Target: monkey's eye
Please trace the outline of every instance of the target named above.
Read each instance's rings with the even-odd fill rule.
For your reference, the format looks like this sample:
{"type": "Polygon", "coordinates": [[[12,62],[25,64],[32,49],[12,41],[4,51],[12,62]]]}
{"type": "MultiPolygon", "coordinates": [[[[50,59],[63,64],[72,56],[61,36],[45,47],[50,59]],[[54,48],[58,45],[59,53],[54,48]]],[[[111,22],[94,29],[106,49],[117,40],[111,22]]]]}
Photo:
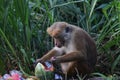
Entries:
{"type": "Polygon", "coordinates": [[[69,27],[66,27],[65,30],[66,33],[70,32],[69,31],[69,27]]]}

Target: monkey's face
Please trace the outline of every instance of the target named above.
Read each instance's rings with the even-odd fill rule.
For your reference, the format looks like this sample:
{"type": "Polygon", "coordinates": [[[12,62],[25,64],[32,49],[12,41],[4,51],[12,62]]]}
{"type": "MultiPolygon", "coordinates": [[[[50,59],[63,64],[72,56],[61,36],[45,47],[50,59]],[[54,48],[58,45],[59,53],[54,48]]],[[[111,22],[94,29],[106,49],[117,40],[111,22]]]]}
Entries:
{"type": "Polygon", "coordinates": [[[70,40],[70,31],[71,33],[70,28],[67,23],[63,22],[57,22],[55,23],[47,29],[48,34],[52,37],[54,38],[54,42],[57,47],[61,47],[65,45],[66,41],[68,41],[69,38],[70,40]]]}
{"type": "Polygon", "coordinates": [[[60,49],[63,45],[64,46],[65,41],[64,43],[64,41],[60,41],[60,39],[54,38],[54,42],[55,46],[59,47],[60,49]]]}

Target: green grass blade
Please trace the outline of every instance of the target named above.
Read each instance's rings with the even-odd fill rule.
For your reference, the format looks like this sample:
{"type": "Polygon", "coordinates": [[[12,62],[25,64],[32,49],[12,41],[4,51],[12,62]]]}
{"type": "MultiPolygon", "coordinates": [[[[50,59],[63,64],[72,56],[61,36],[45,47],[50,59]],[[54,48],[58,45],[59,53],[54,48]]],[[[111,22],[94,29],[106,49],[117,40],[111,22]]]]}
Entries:
{"type": "Polygon", "coordinates": [[[111,68],[111,72],[113,72],[117,65],[119,64],[120,60],[120,55],[118,55],[118,56],[113,63],[111,68]]]}
{"type": "Polygon", "coordinates": [[[88,20],[91,18],[92,14],[94,11],[95,6],[97,2],[97,0],[92,0],[91,8],[88,20]]]}
{"type": "Polygon", "coordinates": [[[1,35],[5,40],[7,44],[11,50],[14,56],[14,58],[15,56],[17,60],[17,56],[15,51],[11,44],[4,33],[0,27],[0,33],[1,35]]]}

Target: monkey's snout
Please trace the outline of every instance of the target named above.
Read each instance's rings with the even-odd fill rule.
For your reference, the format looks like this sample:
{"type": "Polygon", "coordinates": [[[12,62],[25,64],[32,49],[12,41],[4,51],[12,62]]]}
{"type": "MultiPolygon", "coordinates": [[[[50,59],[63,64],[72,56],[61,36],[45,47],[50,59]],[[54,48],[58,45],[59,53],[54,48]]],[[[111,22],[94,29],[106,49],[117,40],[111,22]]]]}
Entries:
{"type": "Polygon", "coordinates": [[[63,46],[61,43],[55,43],[55,47],[56,46],[60,48],[63,46]]]}
{"type": "Polygon", "coordinates": [[[60,48],[63,46],[63,41],[62,41],[59,39],[54,39],[55,45],[56,46],[60,48]]]}

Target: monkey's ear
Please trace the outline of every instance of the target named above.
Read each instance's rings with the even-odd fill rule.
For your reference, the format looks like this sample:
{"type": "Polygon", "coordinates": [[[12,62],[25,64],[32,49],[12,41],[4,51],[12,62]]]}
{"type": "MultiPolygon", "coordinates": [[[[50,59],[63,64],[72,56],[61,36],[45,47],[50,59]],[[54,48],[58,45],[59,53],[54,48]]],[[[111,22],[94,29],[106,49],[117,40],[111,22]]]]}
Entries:
{"type": "Polygon", "coordinates": [[[65,29],[66,34],[67,33],[72,31],[71,30],[70,26],[67,26],[65,29]]]}
{"type": "Polygon", "coordinates": [[[52,35],[52,31],[50,27],[48,28],[47,29],[47,33],[50,35],[52,35]]]}
{"type": "Polygon", "coordinates": [[[65,32],[68,33],[69,32],[69,28],[68,25],[65,29],[65,32]]]}

